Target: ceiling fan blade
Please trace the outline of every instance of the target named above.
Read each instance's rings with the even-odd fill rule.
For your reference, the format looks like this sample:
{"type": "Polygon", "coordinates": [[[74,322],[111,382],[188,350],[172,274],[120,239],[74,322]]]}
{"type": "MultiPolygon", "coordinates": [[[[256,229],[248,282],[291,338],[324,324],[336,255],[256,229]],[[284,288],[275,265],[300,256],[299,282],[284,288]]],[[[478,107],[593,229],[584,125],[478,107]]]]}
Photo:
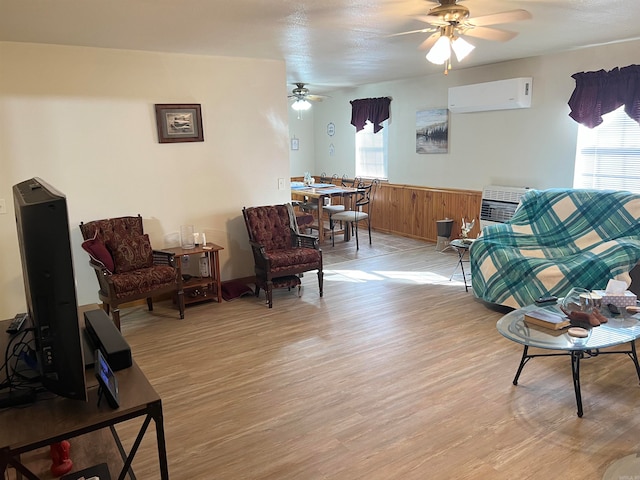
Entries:
{"type": "Polygon", "coordinates": [[[527,10],[520,9],[493,14],[471,18],[464,22],[477,26],[483,26],[508,23],[524,20],[531,19],[532,16],[527,10]]]}
{"type": "Polygon", "coordinates": [[[426,40],[422,42],[418,48],[421,50],[426,50],[431,48],[435,43],[440,36],[440,32],[438,31],[429,36],[426,40]]]}
{"type": "Polygon", "coordinates": [[[305,96],[305,99],[311,101],[319,102],[323,101],[324,98],[328,98],[327,96],[310,94],[305,96]]]}
{"type": "Polygon", "coordinates": [[[410,34],[421,33],[426,33],[433,32],[434,28],[430,27],[426,27],[422,29],[413,30],[387,35],[383,38],[387,38],[406,35],[410,34]]]}
{"type": "Polygon", "coordinates": [[[515,32],[505,31],[487,27],[476,27],[472,28],[466,29],[461,29],[460,34],[473,37],[488,40],[505,42],[519,35],[515,32]]]}

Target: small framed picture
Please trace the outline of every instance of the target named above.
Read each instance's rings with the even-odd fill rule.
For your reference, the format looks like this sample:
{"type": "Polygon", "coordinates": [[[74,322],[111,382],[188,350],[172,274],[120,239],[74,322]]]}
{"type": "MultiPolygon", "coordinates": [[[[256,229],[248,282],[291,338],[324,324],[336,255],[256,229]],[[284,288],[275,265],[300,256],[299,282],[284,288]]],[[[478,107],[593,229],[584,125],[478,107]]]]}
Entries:
{"type": "Polygon", "coordinates": [[[299,139],[295,137],[294,136],[291,140],[291,150],[299,150],[299,139]]]}
{"type": "Polygon", "coordinates": [[[156,117],[159,143],[198,142],[204,141],[201,111],[201,104],[155,104],[156,117]]]}

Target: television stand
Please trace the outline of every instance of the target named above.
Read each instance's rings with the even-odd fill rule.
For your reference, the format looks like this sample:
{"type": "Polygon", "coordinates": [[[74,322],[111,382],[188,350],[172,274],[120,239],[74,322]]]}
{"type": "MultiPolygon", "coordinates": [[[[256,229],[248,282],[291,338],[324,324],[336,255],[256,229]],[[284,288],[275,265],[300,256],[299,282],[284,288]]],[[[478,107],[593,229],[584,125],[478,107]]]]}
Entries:
{"type": "MultiPolygon", "coordinates": [[[[123,457],[122,469],[116,478],[123,480],[130,469],[134,457],[151,422],[155,422],[155,429],[159,468],[158,478],[165,480],[169,479],[163,419],[162,401],[134,360],[132,367],[115,372],[121,393],[120,409],[112,409],[104,403],[97,407],[98,383],[92,370],[84,371],[87,384],[88,401],[73,400],[57,396],[52,396],[25,407],[0,410],[0,461],[0,478],[4,478],[8,466],[14,467],[18,473],[28,480],[40,479],[29,467],[22,463],[21,455],[63,440],[70,440],[73,446],[73,437],[100,431],[109,426],[115,442],[123,457]],[[138,417],[145,417],[130,452],[125,452],[116,432],[116,425],[138,417]]],[[[0,350],[4,351],[9,338],[5,335],[0,335],[0,350]]],[[[0,328],[6,328],[11,320],[0,321],[0,328]]],[[[78,464],[79,469],[91,466],[78,464]]]]}
{"type": "Polygon", "coordinates": [[[35,388],[28,388],[28,389],[0,391],[0,409],[10,407],[29,404],[35,402],[37,393],[35,388]]]}

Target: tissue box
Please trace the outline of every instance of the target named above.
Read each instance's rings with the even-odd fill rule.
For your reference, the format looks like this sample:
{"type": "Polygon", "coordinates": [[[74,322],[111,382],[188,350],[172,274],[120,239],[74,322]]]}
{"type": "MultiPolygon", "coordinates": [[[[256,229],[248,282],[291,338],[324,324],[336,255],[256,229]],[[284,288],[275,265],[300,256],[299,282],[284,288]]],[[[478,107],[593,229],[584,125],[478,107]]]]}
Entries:
{"type": "Polygon", "coordinates": [[[627,290],[621,294],[609,294],[602,290],[595,290],[592,292],[596,293],[602,297],[602,303],[603,307],[609,304],[613,304],[617,307],[623,308],[627,306],[635,306],[637,298],[636,294],[627,290]]]}

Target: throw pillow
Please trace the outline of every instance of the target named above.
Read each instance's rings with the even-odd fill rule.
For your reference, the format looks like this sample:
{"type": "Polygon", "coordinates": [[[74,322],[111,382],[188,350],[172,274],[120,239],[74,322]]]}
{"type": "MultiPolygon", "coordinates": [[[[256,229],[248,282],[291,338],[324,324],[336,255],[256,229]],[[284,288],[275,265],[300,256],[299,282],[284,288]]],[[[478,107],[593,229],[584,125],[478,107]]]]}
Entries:
{"type": "Polygon", "coordinates": [[[142,268],[151,267],[153,264],[153,254],[148,234],[134,236],[121,238],[116,246],[110,242],[107,245],[113,256],[115,265],[115,273],[123,273],[142,268]]]}
{"type": "Polygon", "coordinates": [[[112,255],[109,252],[104,243],[100,240],[94,237],[93,239],[89,239],[82,243],[82,248],[87,251],[93,261],[107,269],[112,274],[114,270],[114,263],[112,255]]]}

